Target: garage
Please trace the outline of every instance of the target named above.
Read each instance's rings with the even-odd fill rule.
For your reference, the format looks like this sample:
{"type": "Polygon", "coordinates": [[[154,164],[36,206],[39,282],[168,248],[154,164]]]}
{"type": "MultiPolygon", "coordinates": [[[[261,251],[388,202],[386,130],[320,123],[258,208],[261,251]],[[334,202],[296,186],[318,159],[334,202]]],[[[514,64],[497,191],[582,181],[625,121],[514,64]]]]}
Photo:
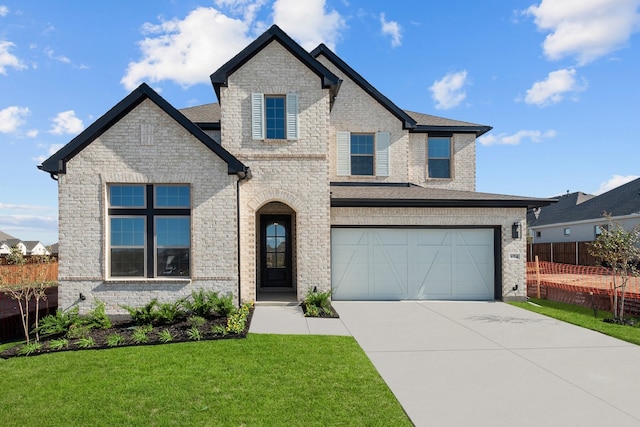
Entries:
{"type": "Polygon", "coordinates": [[[336,300],[493,300],[496,296],[496,265],[495,228],[465,228],[453,229],[431,228],[332,228],[331,236],[332,278],[332,298],[336,300]]]}

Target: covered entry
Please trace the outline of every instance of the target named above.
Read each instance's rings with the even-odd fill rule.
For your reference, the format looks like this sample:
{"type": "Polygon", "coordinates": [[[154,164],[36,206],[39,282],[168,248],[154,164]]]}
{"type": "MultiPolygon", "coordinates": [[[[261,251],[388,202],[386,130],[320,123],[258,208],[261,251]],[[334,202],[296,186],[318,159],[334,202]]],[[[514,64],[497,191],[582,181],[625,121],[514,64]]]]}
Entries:
{"type": "Polygon", "coordinates": [[[496,280],[496,230],[492,228],[468,228],[452,229],[430,228],[333,228],[331,233],[332,281],[332,299],[339,300],[490,300],[501,297],[496,280]]]}

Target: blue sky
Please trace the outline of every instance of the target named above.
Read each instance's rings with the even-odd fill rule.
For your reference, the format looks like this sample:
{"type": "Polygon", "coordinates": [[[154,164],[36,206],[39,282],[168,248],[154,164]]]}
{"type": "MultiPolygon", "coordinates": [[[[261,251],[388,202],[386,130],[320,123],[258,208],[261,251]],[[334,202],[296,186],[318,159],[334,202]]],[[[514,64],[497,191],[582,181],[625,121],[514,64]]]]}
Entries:
{"type": "Polygon", "coordinates": [[[40,240],[47,244],[57,242],[57,183],[35,167],[112,107],[140,83],[147,82],[178,109],[217,101],[208,76],[274,22],[309,51],[323,41],[379,90],[403,109],[494,126],[477,144],[477,191],[549,198],[569,191],[600,193],[640,175],[637,125],[640,117],[640,0],[450,0],[445,2],[360,0],[231,0],[197,1],[141,0],[123,2],[0,0],[0,163],[3,181],[0,185],[0,230],[25,240],[40,240]]]}

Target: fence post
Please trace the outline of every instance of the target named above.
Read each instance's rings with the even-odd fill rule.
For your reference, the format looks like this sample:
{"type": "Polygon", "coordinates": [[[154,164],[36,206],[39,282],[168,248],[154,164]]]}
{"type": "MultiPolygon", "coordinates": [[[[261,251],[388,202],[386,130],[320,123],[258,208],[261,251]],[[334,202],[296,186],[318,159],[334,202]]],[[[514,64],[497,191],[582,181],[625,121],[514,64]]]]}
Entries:
{"type": "Polygon", "coordinates": [[[537,255],[535,257],[536,272],[537,292],[537,298],[539,299],[541,298],[540,272],[539,263],[539,259],[537,255]]]}

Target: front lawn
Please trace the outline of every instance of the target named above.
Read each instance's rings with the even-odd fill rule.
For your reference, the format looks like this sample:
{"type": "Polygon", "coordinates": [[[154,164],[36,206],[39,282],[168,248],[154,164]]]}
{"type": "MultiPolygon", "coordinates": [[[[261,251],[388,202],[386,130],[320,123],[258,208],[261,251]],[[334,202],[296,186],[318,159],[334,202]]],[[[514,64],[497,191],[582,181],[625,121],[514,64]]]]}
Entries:
{"type": "Polygon", "coordinates": [[[554,301],[531,298],[531,302],[540,306],[540,308],[527,302],[512,302],[510,304],[535,312],[560,320],[599,332],[634,344],[640,345],[640,323],[636,323],[636,326],[632,326],[613,324],[604,322],[603,319],[608,318],[612,318],[612,314],[606,311],[598,310],[598,318],[594,317],[593,309],[554,301]]]}
{"type": "Polygon", "coordinates": [[[364,353],[352,337],[269,335],[250,334],[246,339],[212,341],[59,353],[0,361],[0,412],[3,426],[116,425],[188,425],[192,426],[291,425],[411,425],[400,405],[364,353]]]}

